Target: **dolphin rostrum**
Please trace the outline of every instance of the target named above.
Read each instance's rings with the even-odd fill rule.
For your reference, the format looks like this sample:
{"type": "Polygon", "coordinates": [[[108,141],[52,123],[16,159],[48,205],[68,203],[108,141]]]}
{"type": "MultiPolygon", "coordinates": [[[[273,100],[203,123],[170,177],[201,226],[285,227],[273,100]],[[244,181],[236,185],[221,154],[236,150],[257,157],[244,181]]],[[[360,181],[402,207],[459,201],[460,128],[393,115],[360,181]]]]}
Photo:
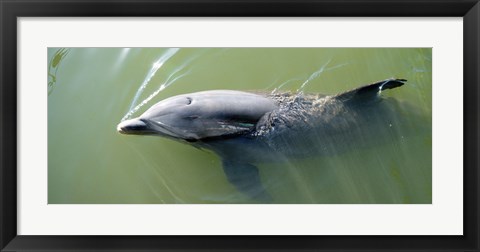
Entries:
{"type": "Polygon", "coordinates": [[[361,147],[371,146],[392,136],[390,128],[401,121],[392,105],[384,101],[380,94],[383,91],[401,86],[407,81],[403,79],[388,79],[335,95],[294,94],[288,93],[258,94],[240,91],[222,90],[206,91],[175,96],[158,102],[137,118],[124,121],[117,126],[118,132],[125,134],[161,136],[185,142],[194,146],[211,150],[222,159],[223,168],[227,178],[238,190],[257,200],[269,203],[271,199],[261,182],[258,169],[254,164],[265,162],[280,162],[286,158],[301,158],[311,156],[332,155],[346,150],[352,146],[361,147]]]}

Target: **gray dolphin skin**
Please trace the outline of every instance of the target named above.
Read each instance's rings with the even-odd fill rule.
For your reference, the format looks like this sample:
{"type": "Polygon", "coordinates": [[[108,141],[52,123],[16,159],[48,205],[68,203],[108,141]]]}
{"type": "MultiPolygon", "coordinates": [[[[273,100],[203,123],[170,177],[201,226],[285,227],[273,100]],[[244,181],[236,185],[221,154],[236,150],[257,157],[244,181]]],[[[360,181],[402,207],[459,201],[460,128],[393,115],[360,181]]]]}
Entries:
{"type": "Polygon", "coordinates": [[[398,104],[394,99],[381,97],[382,91],[402,86],[407,81],[403,79],[388,79],[334,95],[286,93],[258,94],[240,91],[222,90],[206,91],[175,96],[161,101],[151,107],[139,117],[121,122],[117,127],[118,133],[136,135],[152,135],[170,138],[187,143],[196,147],[211,150],[221,158],[224,171],[229,182],[242,192],[255,200],[267,203],[272,200],[261,181],[256,164],[268,162],[282,162],[286,158],[293,159],[336,154],[347,151],[353,147],[358,148],[369,147],[387,141],[396,141],[395,126],[402,124],[402,118],[398,110],[398,104]]]}

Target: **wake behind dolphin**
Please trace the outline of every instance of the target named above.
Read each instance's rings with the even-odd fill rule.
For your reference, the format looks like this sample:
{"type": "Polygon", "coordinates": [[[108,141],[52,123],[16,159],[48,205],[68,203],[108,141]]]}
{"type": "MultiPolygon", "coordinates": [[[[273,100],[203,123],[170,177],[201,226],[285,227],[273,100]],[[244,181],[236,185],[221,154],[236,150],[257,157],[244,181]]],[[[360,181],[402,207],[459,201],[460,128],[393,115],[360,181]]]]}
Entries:
{"type": "Polygon", "coordinates": [[[334,155],[355,147],[370,147],[383,142],[394,141],[396,136],[392,130],[392,125],[401,125],[402,119],[399,115],[395,100],[382,98],[382,91],[402,86],[407,81],[403,79],[388,79],[334,95],[278,93],[270,94],[259,94],[228,90],[213,90],[175,96],[158,102],[137,118],[121,122],[117,127],[118,132],[123,134],[160,136],[182,141],[191,145],[213,151],[222,159],[223,168],[227,178],[238,190],[255,199],[265,202],[270,202],[271,198],[261,182],[258,169],[255,164],[267,162],[280,162],[286,158],[301,158],[326,155],[334,155]]]}

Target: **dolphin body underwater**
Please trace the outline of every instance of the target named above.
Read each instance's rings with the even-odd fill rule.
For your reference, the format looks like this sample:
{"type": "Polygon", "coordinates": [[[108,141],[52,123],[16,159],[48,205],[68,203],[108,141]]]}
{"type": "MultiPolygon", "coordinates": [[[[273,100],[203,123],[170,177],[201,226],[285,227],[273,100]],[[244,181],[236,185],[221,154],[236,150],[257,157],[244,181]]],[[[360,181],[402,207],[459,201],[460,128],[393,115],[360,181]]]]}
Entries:
{"type": "Polygon", "coordinates": [[[253,199],[264,202],[271,202],[272,198],[262,184],[256,164],[268,162],[283,162],[285,158],[292,159],[338,154],[353,148],[367,148],[386,141],[394,141],[399,137],[394,131],[396,126],[401,124],[402,119],[399,115],[397,102],[391,98],[384,98],[380,95],[382,91],[402,86],[407,81],[403,79],[388,79],[334,95],[290,93],[257,94],[248,92],[225,90],[213,90],[175,96],[156,103],[139,117],[121,122],[117,127],[118,132],[123,134],[160,136],[182,141],[196,147],[211,150],[221,158],[224,171],[229,182],[239,190],[253,199]]]}

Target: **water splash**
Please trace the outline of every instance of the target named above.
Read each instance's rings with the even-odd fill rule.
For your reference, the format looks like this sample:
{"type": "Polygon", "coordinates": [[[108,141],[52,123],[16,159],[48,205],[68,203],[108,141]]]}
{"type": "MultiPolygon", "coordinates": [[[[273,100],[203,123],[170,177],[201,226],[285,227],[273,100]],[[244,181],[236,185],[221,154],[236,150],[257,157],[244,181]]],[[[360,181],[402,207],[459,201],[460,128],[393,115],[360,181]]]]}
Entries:
{"type": "Polygon", "coordinates": [[[282,83],[276,88],[271,92],[271,94],[275,94],[275,93],[286,85],[294,81],[300,81],[303,79],[299,78],[293,78],[295,79],[290,79],[282,83]]]}
{"type": "Polygon", "coordinates": [[[195,60],[199,58],[202,54],[195,55],[184,61],[184,63],[174,69],[171,74],[167,77],[165,82],[161,84],[159,88],[156,90],[140,103],[135,106],[136,102],[148,83],[156,72],[158,71],[165,61],[172,57],[179,49],[175,48],[176,50],[167,54],[162,55],[160,59],[155,62],[147,77],[140,87],[136,94],[128,113],[120,121],[124,121],[128,119],[142,107],[145,105],[161,92],[163,90],[168,87],[179,79],[188,75],[192,71],[188,70],[178,76],[177,74],[185,70],[187,66],[191,64],[195,60]]]}
{"type": "Polygon", "coordinates": [[[124,121],[130,118],[132,114],[136,113],[140,108],[146,104],[151,100],[163,90],[169,86],[174,82],[180,78],[185,76],[189,74],[190,72],[191,71],[187,71],[187,72],[180,75],[175,78],[169,82],[164,83],[156,90],[145,99],[139,104],[133,108],[129,110],[129,112],[120,120],[123,121],[124,121]]]}
{"type": "MultiPolygon", "coordinates": [[[[300,86],[296,91],[298,94],[302,94],[306,86],[313,80],[321,76],[321,74],[325,72],[326,71],[334,70],[334,69],[342,67],[349,64],[348,62],[346,63],[339,64],[331,67],[327,67],[330,63],[332,59],[329,59],[326,63],[322,65],[319,69],[311,74],[310,75],[300,86]]],[[[295,79],[290,79],[282,83],[270,93],[274,94],[284,87],[286,85],[290,83],[295,81],[299,81],[304,80],[301,78],[293,78],[295,79]]]]}
{"type": "Polygon", "coordinates": [[[130,111],[134,107],[138,99],[143,92],[143,91],[156,73],[161,67],[167,61],[174,55],[179,51],[179,48],[169,48],[158,60],[154,62],[152,68],[151,68],[142,84],[137,91],[129,109],[130,111]]]}
{"type": "Polygon", "coordinates": [[[299,89],[297,89],[297,93],[303,93],[304,90],[307,85],[313,80],[317,78],[326,71],[328,71],[333,70],[337,68],[342,67],[349,64],[350,63],[344,63],[327,68],[327,67],[330,63],[332,59],[329,59],[321,68],[310,75],[305,82],[302,83],[299,89]]]}

